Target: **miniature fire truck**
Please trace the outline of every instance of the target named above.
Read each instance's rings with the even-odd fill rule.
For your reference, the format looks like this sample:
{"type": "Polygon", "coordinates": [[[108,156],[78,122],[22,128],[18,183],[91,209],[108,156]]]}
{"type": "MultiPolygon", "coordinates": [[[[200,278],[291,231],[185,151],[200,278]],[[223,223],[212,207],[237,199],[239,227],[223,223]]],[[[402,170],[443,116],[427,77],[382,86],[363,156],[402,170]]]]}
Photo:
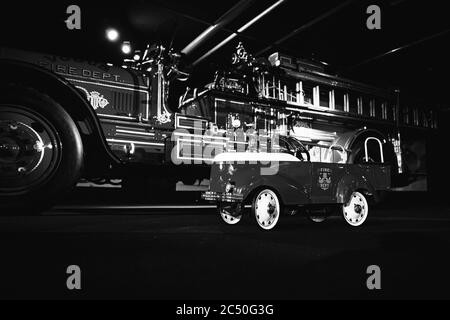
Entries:
{"type": "Polygon", "coordinates": [[[293,138],[289,138],[278,153],[223,153],[215,157],[212,167],[210,189],[201,196],[205,199],[217,203],[218,212],[225,223],[233,225],[241,221],[246,205],[251,205],[251,212],[258,226],[265,230],[271,230],[276,226],[283,213],[292,215],[303,209],[313,222],[321,222],[336,209],[341,212],[346,222],[353,227],[361,226],[367,219],[369,212],[369,202],[376,202],[380,192],[390,190],[390,167],[383,163],[351,164],[327,162],[311,162],[308,152],[304,146],[293,138]]]}

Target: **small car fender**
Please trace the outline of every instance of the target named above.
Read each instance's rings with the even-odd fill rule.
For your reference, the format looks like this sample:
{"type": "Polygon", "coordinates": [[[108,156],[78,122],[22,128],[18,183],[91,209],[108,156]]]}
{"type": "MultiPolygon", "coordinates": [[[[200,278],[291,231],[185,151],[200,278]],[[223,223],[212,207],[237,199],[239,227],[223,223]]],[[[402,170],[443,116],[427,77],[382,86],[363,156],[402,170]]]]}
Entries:
{"type": "Polygon", "coordinates": [[[366,177],[362,175],[360,176],[350,174],[343,176],[337,184],[336,191],[336,199],[337,203],[346,203],[349,201],[350,197],[353,192],[358,190],[362,190],[369,194],[376,196],[376,191],[372,185],[371,185],[366,177]]]}

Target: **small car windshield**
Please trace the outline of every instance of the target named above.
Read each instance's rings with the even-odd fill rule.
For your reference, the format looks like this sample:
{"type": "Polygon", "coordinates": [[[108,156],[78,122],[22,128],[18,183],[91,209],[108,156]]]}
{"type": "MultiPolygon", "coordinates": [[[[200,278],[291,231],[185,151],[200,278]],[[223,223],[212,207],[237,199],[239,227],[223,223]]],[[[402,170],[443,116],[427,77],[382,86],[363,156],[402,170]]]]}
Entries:
{"type": "Polygon", "coordinates": [[[287,153],[289,153],[295,156],[300,160],[305,161],[310,161],[310,157],[309,153],[305,147],[300,141],[293,137],[280,137],[279,142],[280,148],[280,152],[287,153]]]}

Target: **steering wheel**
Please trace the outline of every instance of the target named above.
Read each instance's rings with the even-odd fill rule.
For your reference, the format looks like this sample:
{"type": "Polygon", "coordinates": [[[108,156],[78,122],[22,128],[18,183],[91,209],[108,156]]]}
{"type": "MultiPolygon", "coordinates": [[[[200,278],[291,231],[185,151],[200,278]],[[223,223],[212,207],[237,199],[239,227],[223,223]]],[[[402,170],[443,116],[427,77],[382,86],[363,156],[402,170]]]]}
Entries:
{"type": "Polygon", "coordinates": [[[308,162],[310,162],[311,158],[310,160],[311,157],[308,150],[305,149],[307,148],[302,147],[302,149],[298,148],[295,153],[295,157],[296,157],[302,161],[305,161],[304,156],[303,158],[303,153],[305,153],[307,158],[306,161],[308,162]]]}

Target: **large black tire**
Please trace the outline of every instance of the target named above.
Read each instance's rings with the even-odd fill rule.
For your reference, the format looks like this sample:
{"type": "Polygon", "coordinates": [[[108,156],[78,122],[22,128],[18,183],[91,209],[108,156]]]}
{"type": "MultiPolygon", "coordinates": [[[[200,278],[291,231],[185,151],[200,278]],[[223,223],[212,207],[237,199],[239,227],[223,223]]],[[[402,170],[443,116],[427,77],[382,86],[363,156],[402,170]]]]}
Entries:
{"type": "Polygon", "coordinates": [[[63,107],[50,97],[31,88],[15,85],[2,85],[0,89],[0,213],[9,215],[37,213],[51,206],[66,192],[73,188],[81,174],[83,163],[83,146],[81,137],[75,123],[63,107]]]}

